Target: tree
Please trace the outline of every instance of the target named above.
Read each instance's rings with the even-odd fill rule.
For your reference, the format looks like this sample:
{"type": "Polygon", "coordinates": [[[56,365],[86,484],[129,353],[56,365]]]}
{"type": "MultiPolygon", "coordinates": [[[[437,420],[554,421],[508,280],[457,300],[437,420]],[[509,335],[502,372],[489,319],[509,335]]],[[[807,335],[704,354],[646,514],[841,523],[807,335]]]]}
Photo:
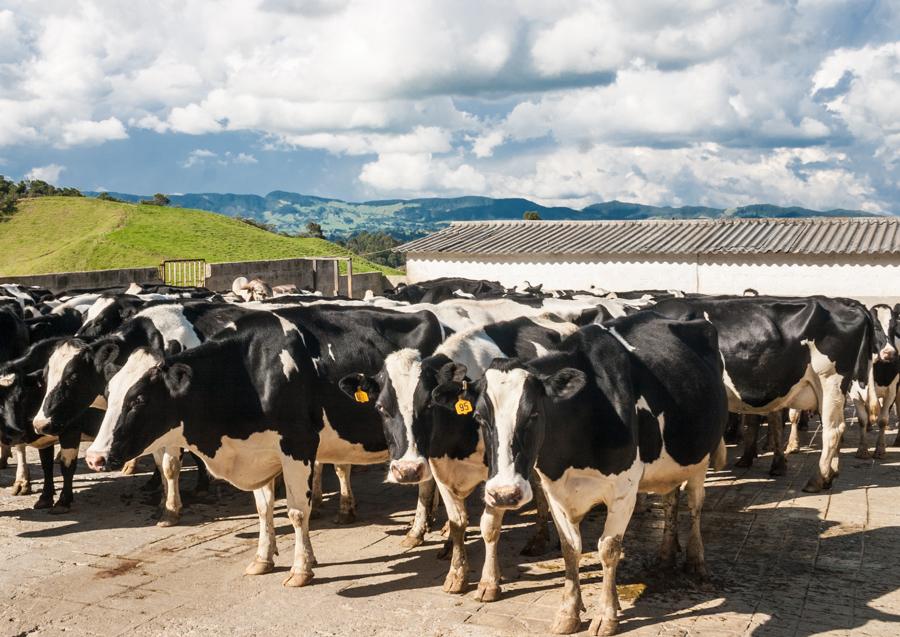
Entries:
{"type": "Polygon", "coordinates": [[[121,203],[123,201],[111,195],[107,192],[101,192],[95,197],[99,200],[121,203]]]}
{"type": "Polygon", "coordinates": [[[400,244],[398,240],[389,234],[380,231],[373,233],[363,231],[349,238],[344,245],[354,253],[364,255],[371,261],[393,267],[400,267],[404,265],[406,259],[402,253],[393,252],[392,248],[400,244]]]}
{"type": "Polygon", "coordinates": [[[541,220],[540,214],[536,211],[526,211],[523,215],[523,220],[529,220],[533,221],[537,220],[541,220]]]}
{"type": "Polygon", "coordinates": [[[306,233],[307,237],[323,239],[325,238],[322,228],[320,224],[316,222],[311,221],[306,224],[306,233]]]}

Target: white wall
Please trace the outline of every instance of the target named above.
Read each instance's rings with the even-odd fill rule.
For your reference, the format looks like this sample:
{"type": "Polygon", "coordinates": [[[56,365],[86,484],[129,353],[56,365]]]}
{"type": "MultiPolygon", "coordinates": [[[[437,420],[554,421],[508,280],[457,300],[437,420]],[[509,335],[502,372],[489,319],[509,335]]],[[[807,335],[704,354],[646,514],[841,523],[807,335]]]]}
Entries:
{"type": "Polygon", "coordinates": [[[651,289],[672,289],[713,294],[740,294],[745,288],[755,288],[762,294],[844,296],[866,300],[897,298],[900,294],[900,257],[873,256],[869,258],[852,260],[842,257],[839,263],[836,258],[799,255],[790,257],[765,255],[715,257],[711,256],[676,260],[666,257],[635,260],[598,256],[596,260],[580,261],[551,256],[537,255],[527,259],[519,257],[474,257],[466,255],[409,254],[407,261],[407,279],[412,282],[447,276],[497,280],[506,286],[543,283],[546,289],[588,289],[593,286],[614,290],[651,289]]]}

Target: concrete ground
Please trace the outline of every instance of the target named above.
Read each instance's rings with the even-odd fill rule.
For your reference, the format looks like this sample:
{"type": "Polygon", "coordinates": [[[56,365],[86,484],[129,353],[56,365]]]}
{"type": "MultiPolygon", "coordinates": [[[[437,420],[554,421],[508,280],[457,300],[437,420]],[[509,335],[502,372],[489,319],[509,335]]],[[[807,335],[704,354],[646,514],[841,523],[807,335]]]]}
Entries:
{"type": "MultiPolygon", "coordinates": [[[[448,563],[435,558],[443,542],[439,532],[431,532],[423,546],[408,551],[400,545],[414,508],[415,489],[383,483],[382,466],[354,471],[359,521],[350,527],[331,523],[337,507],[336,482],[327,470],[324,515],[313,523],[312,539],[319,563],[312,586],[287,590],[280,585],[290,564],[294,537],[281,503],[276,513],[279,552],[276,573],[255,577],[241,576],[254,554],[257,522],[252,496],[218,483],[209,501],[188,502],[181,526],[157,529],[140,487],[146,478],[78,472],[76,504],[70,513],[58,516],[30,509],[37,496],[13,497],[3,488],[0,504],[0,635],[246,635],[269,634],[330,635],[470,635],[545,634],[561,597],[562,563],[558,550],[536,559],[518,555],[529,536],[533,512],[508,516],[501,543],[504,584],[502,600],[489,604],[475,602],[470,593],[455,597],[440,591],[448,563]]],[[[621,633],[632,635],[775,635],[900,635],[900,449],[890,447],[887,457],[879,461],[854,459],[856,431],[851,429],[844,444],[841,473],[830,491],[812,496],[799,491],[817,458],[820,438],[813,425],[802,441],[813,446],[790,458],[788,476],[768,478],[769,453],[749,469],[730,469],[709,475],[704,520],[706,554],[712,585],[701,587],[680,576],[660,577],[652,567],[663,524],[658,500],[649,497],[635,514],[625,539],[625,556],[617,578],[623,603],[621,633]]],[[[595,510],[583,524],[585,555],[581,568],[585,605],[582,629],[587,629],[602,576],[594,550],[604,514],[595,510]]],[[[470,501],[470,584],[477,585],[483,554],[477,527],[481,504],[470,501]]],[[[12,483],[14,468],[0,471],[1,486],[12,483]]],[[[193,488],[193,472],[185,474],[183,489],[193,488]]],[[[687,531],[686,506],[682,506],[682,533],[687,531]]]]}

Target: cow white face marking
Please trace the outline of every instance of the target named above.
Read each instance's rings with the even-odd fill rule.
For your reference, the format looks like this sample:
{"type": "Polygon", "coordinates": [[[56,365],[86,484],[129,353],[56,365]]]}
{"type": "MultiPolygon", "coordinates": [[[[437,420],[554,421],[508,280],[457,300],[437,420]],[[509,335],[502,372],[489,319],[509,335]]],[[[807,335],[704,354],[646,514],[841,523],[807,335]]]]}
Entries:
{"type": "Polygon", "coordinates": [[[427,464],[424,458],[417,448],[413,432],[414,404],[415,391],[420,379],[422,370],[420,354],[416,350],[407,348],[391,354],[385,360],[385,371],[394,389],[398,411],[405,427],[407,442],[407,447],[400,461],[414,461],[427,464]]]}
{"type": "Polygon", "coordinates": [[[202,342],[193,326],[184,315],[183,306],[179,305],[160,305],[148,308],[140,312],[135,316],[148,318],[162,335],[165,347],[172,341],[180,343],[185,350],[199,346],[202,342]]]}
{"type": "Polygon", "coordinates": [[[897,350],[894,344],[894,337],[892,333],[892,311],[890,307],[879,305],[874,308],[875,317],[887,339],[885,344],[878,353],[879,358],[883,361],[888,362],[894,359],[897,355],[897,350]]]}
{"type": "Polygon", "coordinates": [[[142,289],[140,285],[134,282],[126,289],[125,294],[136,295],[142,292],[142,289]]]}
{"type": "Polygon", "coordinates": [[[299,368],[288,350],[284,349],[280,353],[279,357],[281,361],[284,375],[287,380],[290,380],[292,372],[293,373],[299,372],[299,368]]]}
{"type": "Polygon", "coordinates": [[[122,413],[125,398],[127,393],[142,376],[153,367],[159,363],[162,359],[148,350],[142,348],[137,350],[130,355],[125,364],[111,379],[108,386],[108,407],[106,411],[96,438],[87,450],[86,459],[91,469],[98,469],[98,458],[108,456],[112,442],[114,429],[122,413]]]}
{"type": "Polygon", "coordinates": [[[33,420],[35,427],[42,428],[49,420],[45,413],[46,404],[48,396],[55,390],[61,381],[65,370],[69,363],[81,352],[81,348],[69,342],[64,342],[54,350],[49,359],[47,369],[47,384],[45,393],[40,407],[33,420]]]}
{"type": "Polygon", "coordinates": [[[0,387],[11,387],[15,380],[15,374],[10,373],[8,374],[0,375],[0,387]]]}
{"type": "Polygon", "coordinates": [[[519,368],[506,371],[491,369],[486,371],[484,377],[486,385],[485,393],[493,408],[493,422],[496,433],[497,445],[496,474],[486,482],[485,501],[492,506],[496,505],[492,493],[518,490],[521,495],[519,502],[519,507],[531,500],[532,494],[530,483],[521,476],[515,468],[514,455],[512,446],[517,424],[519,410],[528,374],[524,369],[519,368]]]}

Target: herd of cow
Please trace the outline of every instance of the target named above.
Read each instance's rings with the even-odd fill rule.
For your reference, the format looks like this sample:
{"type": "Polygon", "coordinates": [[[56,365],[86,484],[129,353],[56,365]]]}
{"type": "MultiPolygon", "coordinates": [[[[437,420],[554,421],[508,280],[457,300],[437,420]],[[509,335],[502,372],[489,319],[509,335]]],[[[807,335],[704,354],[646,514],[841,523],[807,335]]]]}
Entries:
{"type": "Polygon", "coordinates": [[[73,503],[72,483],[80,441],[89,439],[86,461],[93,470],[127,470],[131,460],[149,453],[156,459],[162,494],[160,525],[176,524],[180,514],[179,472],[184,449],[196,458],[199,490],[207,486],[209,473],[254,494],[260,522],[257,553],[245,572],[255,576],[273,571],[275,479],[284,478],[288,517],[295,531],[295,554],[286,587],[310,583],[315,559],[308,532],[311,513],[321,500],[320,464],[333,463],[341,484],[339,523],[355,519],[350,466],[387,462],[387,481],[419,486],[418,506],[404,546],[421,544],[438,491],[447,513],[452,555],[443,590],[459,594],[467,588],[466,498],[484,483],[480,529],[487,553],[475,596],[491,602],[501,594],[497,548],[504,512],[535,500],[539,520],[528,553],[547,550],[549,516],[555,524],[565,562],[565,593],[551,630],[565,634],[578,630],[582,605],[579,586],[580,522],[600,502],[608,509],[598,548],[604,584],[590,633],[608,635],[617,630],[619,605],[614,581],[624,536],[639,493],[657,493],[664,499],[665,525],[659,559],[664,568],[676,565],[678,494],[684,485],[691,518],[685,570],[706,577],[700,519],[707,468],[725,464],[724,434],[734,414],[746,414],[744,465],[754,459],[756,439],[753,418],[768,414],[775,476],[785,471],[782,410],[791,409],[791,450],[796,448],[797,415],[810,410],[820,413],[822,451],[806,491],[826,489],[837,474],[846,396],[855,402],[860,422],[860,454],[868,454],[866,422],[879,427],[874,456],[883,455],[888,414],[898,393],[897,308],[826,297],[702,296],[669,291],[619,293],[515,291],[487,281],[440,279],[361,300],[296,293],[277,296],[263,281],[241,282],[230,293],[134,284],[130,288],[57,292],[17,285],[0,285],[0,418],[5,464],[11,448],[18,459],[13,494],[31,493],[24,445],[38,448],[45,481],[35,507],[65,513],[73,503]],[[54,444],[58,444],[63,488],[54,502],[54,444]]]}

